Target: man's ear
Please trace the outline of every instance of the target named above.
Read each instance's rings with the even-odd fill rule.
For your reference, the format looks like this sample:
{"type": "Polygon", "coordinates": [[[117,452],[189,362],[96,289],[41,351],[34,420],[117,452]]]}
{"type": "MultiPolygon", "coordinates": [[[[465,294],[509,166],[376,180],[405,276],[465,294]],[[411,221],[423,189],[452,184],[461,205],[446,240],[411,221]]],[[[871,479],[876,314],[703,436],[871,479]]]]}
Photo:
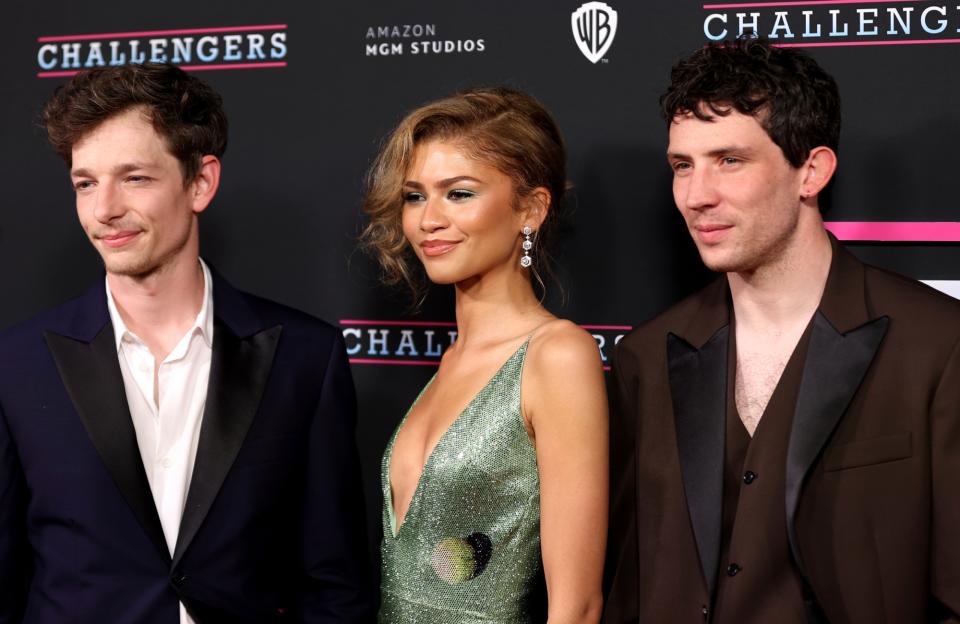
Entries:
{"type": "Polygon", "coordinates": [[[824,146],[819,146],[811,150],[807,160],[802,166],[804,171],[801,183],[800,195],[802,199],[812,198],[817,196],[832,178],[837,166],[837,156],[831,148],[824,146]]]}
{"type": "Polygon", "coordinates": [[[552,196],[549,190],[544,187],[537,187],[523,198],[522,203],[522,215],[521,226],[529,226],[535,230],[539,230],[548,215],[550,208],[552,196]]]}
{"type": "Polygon", "coordinates": [[[199,170],[193,181],[189,184],[191,196],[193,212],[198,214],[204,211],[212,201],[218,189],[221,171],[221,164],[218,158],[212,155],[207,155],[202,158],[199,170]]]}

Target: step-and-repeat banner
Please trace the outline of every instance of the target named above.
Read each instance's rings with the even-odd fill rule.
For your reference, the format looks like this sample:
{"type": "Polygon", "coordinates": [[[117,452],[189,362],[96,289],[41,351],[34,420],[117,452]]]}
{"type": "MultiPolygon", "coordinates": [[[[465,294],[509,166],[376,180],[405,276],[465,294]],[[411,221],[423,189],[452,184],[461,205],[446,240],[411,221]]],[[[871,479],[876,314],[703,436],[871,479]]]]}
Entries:
{"type": "Polygon", "coordinates": [[[82,292],[103,270],[77,224],[67,170],[47,146],[37,119],[42,105],[56,87],[84,67],[167,60],[199,74],[223,94],[232,127],[220,194],[201,219],[202,255],[237,286],[310,312],[342,327],[356,380],[360,411],[358,438],[364,465],[372,539],[379,533],[378,459],[389,434],[456,336],[450,287],[434,288],[419,315],[410,315],[406,294],[382,289],[373,263],[356,249],[364,174],[383,138],[409,108],[469,86],[505,84],[531,92],[553,111],[567,139],[572,193],[563,218],[558,257],[562,287],[550,286],[547,297],[551,309],[593,332],[605,362],[623,333],[709,280],[671,200],[671,173],[665,161],[666,131],[656,104],[675,60],[705,43],[754,30],[780,45],[805,48],[837,78],[844,102],[839,172],[827,218],[831,228],[862,259],[912,276],[960,297],[960,215],[957,194],[960,130],[960,7],[957,2],[838,0],[712,3],[670,0],[583,2],[579,0],[441,0],[326,2],[189,2],[182,0],[143,4],[105,0],[85,8],[65,1],[7,0],[0,35],[3,207],[0,223],[1,328],[82,292]]]}

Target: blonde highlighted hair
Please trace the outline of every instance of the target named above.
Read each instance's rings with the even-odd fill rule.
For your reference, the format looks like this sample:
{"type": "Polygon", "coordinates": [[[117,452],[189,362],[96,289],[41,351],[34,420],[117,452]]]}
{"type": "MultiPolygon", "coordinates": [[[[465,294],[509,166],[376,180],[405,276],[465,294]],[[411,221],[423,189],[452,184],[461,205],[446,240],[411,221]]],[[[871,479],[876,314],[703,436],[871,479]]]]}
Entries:
{"type": "Polygon", "coordinates": [[[404,203],[402,187],[416,147],[420,144],[432,140],[450,141],[458,145],[470,156],[500,171],[512,180],[517,198],[525,197],[538,187],[549,189],[551,201],[546,218],[536,235],[535,262],[530,271],[542,287],[541,271],[550,272],[548,254],[545,247],[556,225],[560,205],[567,187],[565,147],[557,125],[545,107],[530,95],[505,87],[468,89],[411,111],[390,134],[368,173],[366,191],[362,207],[369,220],[360,237],[361,244],[377,258],[382,270],[382,281],[388,285],[407,285],[418,305],[425,293],[424,274],[402,231],[401,216],[404,203]]]}

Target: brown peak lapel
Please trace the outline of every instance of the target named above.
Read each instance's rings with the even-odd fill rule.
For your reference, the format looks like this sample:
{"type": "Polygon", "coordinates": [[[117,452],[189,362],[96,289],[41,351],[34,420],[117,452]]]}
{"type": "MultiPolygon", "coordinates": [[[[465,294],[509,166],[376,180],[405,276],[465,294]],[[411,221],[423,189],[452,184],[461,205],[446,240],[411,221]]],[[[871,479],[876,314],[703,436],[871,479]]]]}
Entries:
{"type": "Polygon", "coordinates": [[[699,306],[693,316],[685,323],[678,323],[675,327],[671,327],[669,331],[686,342],[691,346],[699,350],[720,330],[730,324],[730,309],[731,305],[730,292],[726,275],[721,275],[693,296],[699,300],[699,306]]]}
{"type": "Polygon", "coordinates": [[[845,334],[867,323],[875,318],[868,309],[865,290],[864,265],[836,239],[833,234],[828,232],[833,254],[829,273],[819,308],[820,312],[840,334],[845,334]]]}

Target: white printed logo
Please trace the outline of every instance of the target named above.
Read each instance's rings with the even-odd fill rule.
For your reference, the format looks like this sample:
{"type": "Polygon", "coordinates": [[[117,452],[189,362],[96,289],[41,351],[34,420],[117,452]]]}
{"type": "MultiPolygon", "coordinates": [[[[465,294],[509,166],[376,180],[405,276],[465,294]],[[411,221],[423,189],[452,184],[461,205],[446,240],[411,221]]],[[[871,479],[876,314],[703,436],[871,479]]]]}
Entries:
{"type": "Polygon", "coordinates": [[[586,58],[595,64],[604,56],[609,49],[615,36],[617,27],[617,11],[605,3],[596,1],[592,1],[584,4],[571,15],[571,22],[574,38],[579,48],[586,58]]]}

